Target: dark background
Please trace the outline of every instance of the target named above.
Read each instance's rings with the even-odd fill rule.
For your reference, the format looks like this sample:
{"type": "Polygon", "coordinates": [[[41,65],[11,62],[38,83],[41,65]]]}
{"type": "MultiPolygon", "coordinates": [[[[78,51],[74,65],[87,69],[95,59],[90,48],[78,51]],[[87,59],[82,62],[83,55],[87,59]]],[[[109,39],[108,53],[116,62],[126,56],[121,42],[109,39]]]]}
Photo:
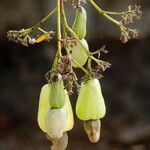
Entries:
{"type": "MultiPolygon", "coordinates": [[[[126,44],[122,44],[119,40],[119,32],[118,28],[107,20],[100,17],[91,7],[86,6],[88,13],[88,30],[87,39],[91,49],[98,49],[103,45],[107,45],[107,49],[111,52],[106,56],[102,55],[102,58],[112,63],[112,67],[104,73],[104,77],[101,81],[102,89],[107,108],[107,112],[106,116],[102,121],[101,141],[94,145],[90,143],[83,129],[82,123],[76,119],[74,129],[69,132],[69,141],[68,150],[81,150],[85,149],[90,150],[150,150],[150,74],[150,54],[149,50],[150,44],[150,0],[127,0],[123,1],[117,0],[102,0],[97,2],[102,6],[103,9],[115,11],[122,11],[126,10],[128,5],[133,4],[141,5],[144,13],[142,19],[136,23],[136,26],[140,32],[140,36],[138,40],[131,40],[126,44]]],[[[48,11],[54,7],[54,1],[48,0],[17,0],[7,1],[1,0],[0,9],[0,150],[46,150],[50,148],[50,144],[43,133],[38,127],[36,121],[39,95],[41,87],[46,83],[44,75],[50,68],[55,53],[56,47],[55,42],[50,43],[44,43],[31,46],[27,48],[9,41],[6,37],[6,32],[11,29],[20,30],[20,29],[29,27],[39,21],[48,11]]],[[[56,29],[56,23],[55,16],[51,18],[44,27],[45,29],[54,30],[56,29]]],[[[67,14],[70,24],[72,23],[74,16],[74,9],[68,9],[67,14]]],[[[72,97],[72,103],[74,104],[76,100],[76,93],[72,97]]]]}

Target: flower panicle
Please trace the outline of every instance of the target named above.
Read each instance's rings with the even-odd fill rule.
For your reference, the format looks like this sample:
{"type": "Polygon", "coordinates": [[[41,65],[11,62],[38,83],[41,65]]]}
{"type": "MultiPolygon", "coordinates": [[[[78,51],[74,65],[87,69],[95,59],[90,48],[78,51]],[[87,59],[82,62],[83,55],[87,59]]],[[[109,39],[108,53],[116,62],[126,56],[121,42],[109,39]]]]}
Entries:
{"type": "Polygon", "coordinates": [[[125,13],[124,11],[122,15],[121,14],[122,19],[122,23],[125,25],[127,25],[131,23],[134,23],[134,20],[140,20],[142,16],[142,14],[143,14],[141,10],[140,11],[141,6],[139,6],[135,5],[134,7],[130,5],[129,7],[128,5],[128,9],[125,13]]]}
{"type": "Polygon", "coordinates": [[[121,26],[120,24],[120,29],[121,33],[120,36],[120,40],[124,43],[128,42],[128,40],[132,39],[136,39],[138,38],[138,34],[140,32],[136,29],[132,29],[128,27],[125,26],[131,24],[129,23],[134,23],[134,20],[140,20],[142,16],[143,13],[142,12],[140,9],[141,9],[141,6],[139,6],[135,5],[134,7],[130,5],[129,7],[128,5],[128,9],[127,11],[122,13],[121,18],[122,16],[122,20],[120,22],[121,26]]]}
{"type": "Polygon", "coordinates": [[[133,39],[137,39],[138,37],[139,31],[136,29],[132,29],[124,27],[122,27],[121,30],[120,40],[124,43],[128,42],[128,40],[133,39]]]}

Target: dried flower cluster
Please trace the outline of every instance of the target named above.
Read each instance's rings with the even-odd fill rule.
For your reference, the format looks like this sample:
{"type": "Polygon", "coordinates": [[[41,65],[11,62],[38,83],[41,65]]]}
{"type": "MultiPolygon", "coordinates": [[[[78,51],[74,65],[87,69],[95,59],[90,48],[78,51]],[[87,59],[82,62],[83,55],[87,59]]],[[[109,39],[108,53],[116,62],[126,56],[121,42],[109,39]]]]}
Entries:
{"type": "Polygon", "coordinates": [[[32,38],[30,34],[33,32],[33,28],[29,28],[27,29],[23,29],[19,31],[11,30],[7,32],[7,36],[10,41],[13,41],[17,43],[21,44],[25,46],[34,45],[32,44],[39,43],[45,41],[51,42],[49,41],[52,39],[52,35],[54,35],[54,32],[52,31],[48,32],[44,31],[44,34],[41,35],[36,38],[32,38]]]}
{"type": "Polygon", "coordinates": [[[138,37],[139,30],[138,32],[137,29],[135,29],[123,28],[122,27],[121,32],[120,40],[124,43],[128,42],[128,40],[133,39],[139,38],[138,37]]]}
{"type": "Polygon", "coordinates": [[[66,37],[66,38],[62,40],[62,45],[63,43],[64,48],[68,49],[72,48],[77,45],[77,39],[74,37],[66,37]]]}
{"type": "Polygon", "coordinates": [[[128,40],[137,38],[138,37],[138,33],[140,33],[136,30],[138,29],[131,29],[125,26],[131,23],[134,23],[134,20],[140,20],[142,15],[142,11],[140,10],[141,6],[139,6],[135,5],[134,7],[130,6],[128,6],[128,11],[122,13],[121,17],[122,17],[120,29],[121,31],[120,40],[124,43],[126,43],[128,40]]]}
{"type": "Polygon", "coordinates": [[[141,6],[139,6],[135,5],[134,7],[130,6],[128,6],[128,11],[124,12],[121,17],[122,17],[122,23],[126,25],[132,23],[134,23],[134,18],[136,20],[140,20],[142,15],[143,14],[141,10],[140,11],[141,6]]]}
{"type": "Polygon", "coordinates": [[[72,5],[72,7],[77,8],[81,6],[81,2],[86,3],[86,0],[63,0],[66,2],[72,5]]]}
{"type": "Polygon", "coordinates": [[[73,70],[71,57],[70,55],[66,55],[62,57],[61,57],[59,61],[58,60],[57,69],[57,73],[60,73],[61,74],[66,86],[65,87],[69,94],[72,93],[73,93],[72,87],[73,89],[74,84],[77,80],[77,78],[75,72],[73,70]]]}
{"type": "Polygon", "coordinates": [[[102,73],[105,72],[106,69],[110,68],[111,64],[109,62],[101,60],[100,59],[101,54],[107,54],[108,52],[108,50],[106,50],[106,46],[105,45],[103,46],[99,49],[92,53],[93,56],[97,55],[98,63],[97,61],[97,65],[94,69],[93,67],[92,70],[93,77],[100,79],[102,77],[103,77],[102,73]]]}
{"type": "Polygon", "coordinates": [[[35,39],[29,36],[29,35],[31,31],[31,30],[26,29],[28,30],[23,29],[19,31],[11,30],[7,32],[7,36],[10,41],[14,41],[15,42],[23,45],[26,46],[30,45],[35,43],[35,39]]]}

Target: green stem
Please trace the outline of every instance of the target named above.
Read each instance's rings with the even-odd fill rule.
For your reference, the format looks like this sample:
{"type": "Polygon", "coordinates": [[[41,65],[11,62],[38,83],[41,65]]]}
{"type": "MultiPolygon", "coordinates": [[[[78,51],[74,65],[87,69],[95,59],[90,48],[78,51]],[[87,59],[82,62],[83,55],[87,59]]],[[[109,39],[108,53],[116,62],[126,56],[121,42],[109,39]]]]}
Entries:
{"type": "Polygon", "coordinates": [[[91,63],[91,59],[89,57],[88,59],[88,66],[87,66],[90,72],[92,71],[91,63]]]}
{"type": "Polygon", "coordinates": [[[61,12],[59,11],[61,11],[60,7],[61,8],[60,0],[57,0],[57,42],[58,46],[57,44],[58,48],[58,53],[60,58],[62,56],[61,49],[61,12]]]}
{"type": "Polygon", "coordinates": [[[54,10],[49,13],[47,14],[49,15],[47,15],[40,21],[32,27],[30,27],[24,30],[25,29],[18,31],[21,33],[20,37],[25,36],[31,34],[34,30],[39,29],[39,27],[53,15],[57,10],[57,8],[54,9],[54,10]]]}
{"type": "Polygon", "coordinates": [[[108,15],[118,15],[118,16],[131,14],[135,12],[133,11],[129,11],[121,12],[117,12],[105,11],[103,10],[104,13],[108,15]]]}
{"type": "Polygon", "coordinates": [[[125,13],[121,12],[116,12],[106,11],[102,11],[106,14],[109,15],[123,15],[125,13]]]}
{"type": "Polygon", "coordinates": [[[33,27],[31,28],[34,30],[41,26],[44,22],[48,20],[57,10],[57,8],[54,9],[54,10],[50,12],[40,21],[33,27]]]}
{"type": "Polygon", "coordinates": [[[59,58],[60,57],[62,56],[61,51],[61,29],[60,14],[60,0],[57,0],[57,13],[58,11],[57,18],[57,33],[58,31],[57,35],[58,33],[57,37],[58,39],[57,38],[58,42],[58,49],[56,53],[54,61],[52,67],[52,72],[56,72],[57,70],[57,66],[59,58]]]}
{"type": "Polygon", "coordinates": [[[99,66],[99,60],[92,56],[91,57],[92,61],[93,59],[99,66]]]}
{"type": "Polygon", "coordinates": [[[108,15],[120,15],[118,16],[123,15],[133,13],[133,11],[120,12],[116,12],[106,11],[103,10],[104,13],[108,15]]]}
{"type": "Polygon", "coordinates": [[[58,50],[55,55],[55,57],[52,67],[51,71],[52,69],[52,72],[56,72],[57,70],[57,66],[59,58],[58,50]]]}
{"type": "Polygon", "coordinates": [[[86,73],[84,74],[89,74],[89,72],[76,61],[73,59],[71,60],[81,69],[86,73]]]}
{"type": "Polygon", "coordinates": [[[92,0],[88,0],[91,5],[97,10],[99,14],[106,18],[118,26],[122,25],[121,24],[121,23],[116,20],[108,15],[109,14],[104,13],[106,12],[104,11],[92,0]]]}
{"type": "Polygon", "coordinates": [[[48,33],[46,31],[39,27],[38,26],[38,30],[45,34],[48,33]]]}
{"type": "Polygon", "coordinates": [[[61,15],[62,19],[63,33],[63,39],[67,38],[67,32],[65,26],[66,23],[67,25],[67,22],[64,10],[64,2],[65,1],[61,0],[61,15]]]}

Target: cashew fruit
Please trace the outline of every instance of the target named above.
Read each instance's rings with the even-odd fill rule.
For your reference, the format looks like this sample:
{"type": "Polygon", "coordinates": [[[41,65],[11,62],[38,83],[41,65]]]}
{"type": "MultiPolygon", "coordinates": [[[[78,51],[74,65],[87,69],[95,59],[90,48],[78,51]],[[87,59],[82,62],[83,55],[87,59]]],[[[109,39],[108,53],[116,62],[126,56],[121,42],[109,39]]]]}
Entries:
{"type": "Polygon", "coordinates": [[[86,11],[83,7],[79,7],[78,9],[77,7],[76,13],[75,20],[72,27],[73,30],[79,38],[80,39],[85,38],[86,34],[87,26],[87,16],[86,11]]]}
{"type": "Polygon", "coordinates": [[[77,100],[76,107],[76,114],[78,117],[80,119],[84,121],[91,120],[96,120],[104,117],[106,110],[104,99],[101,91],[101,87],[98,79],[94,78],[95,79],[90,79],[84,83],[81,84],[80,92],[77,100]]]}
{"type": "MultiPolygon", "coordinates": [[[[87,54],[82,47],[80,43],[78,43],[73,47],[71,48],[71,52],[72,50],[71,55],[72,59],[76,61],[76,62],[82,66],[85,64],[88,58],[88,55],[87,54]]],[[[89,50],[89,47],[87,41],[84,39],[82,39],[80,40],[83,45],[84,45],[87,50],[89,50]]],[[[78,68],[79,67],[73,60],[72,63],[73,67],[78,68]]]]}

